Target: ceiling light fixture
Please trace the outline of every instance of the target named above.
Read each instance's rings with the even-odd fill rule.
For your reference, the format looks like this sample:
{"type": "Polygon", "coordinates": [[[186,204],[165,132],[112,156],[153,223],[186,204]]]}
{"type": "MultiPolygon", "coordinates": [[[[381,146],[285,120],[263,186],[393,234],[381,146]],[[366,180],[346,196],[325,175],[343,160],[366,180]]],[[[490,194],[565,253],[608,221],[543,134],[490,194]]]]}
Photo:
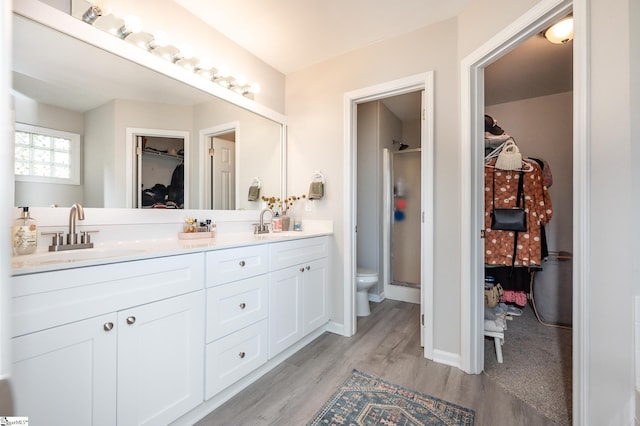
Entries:
{"type": "MultiPolygon", "coordinates": [[[[173,63],[185,68],[208,80],[243,96],[253,99],[253,95],[260,92],[261,88],[258,83],[248,83],[246,77],[242,75],[233,78],[227,67],[223,66],[217,68],[213,66],[211,59],[207,57],[194,58],[191,46],[183,45],[179,49],[170,45],[167,34],[162,31],[157,31],[153,35],[142,32],[142,24],[139,18],[133,15],[127,15],[121,27],[105,30],[124,40],[132,34],[139,33],[140,37],[136,36],[134,44],[148,51],[158,55],[173,63]]],[[[83,14],[81,18],[85,23],[93,25],[100,16],[113,15],[110,8],[106,10],[104,6],[95,4],[90,0],[91,6],[83,14]]],[[[122,22],[119,18],[113,16],[116,20],[122,22]]],[[[131,37],[128,41],[135,38],[131,37]]]]}
{"type": "Polygon", "coordinates": [[[568,16],[553,25],[544,31],[544,37],[552,43],[557,44],[565,44],[572,40],[574,35],[573,16],[568,16]]]}

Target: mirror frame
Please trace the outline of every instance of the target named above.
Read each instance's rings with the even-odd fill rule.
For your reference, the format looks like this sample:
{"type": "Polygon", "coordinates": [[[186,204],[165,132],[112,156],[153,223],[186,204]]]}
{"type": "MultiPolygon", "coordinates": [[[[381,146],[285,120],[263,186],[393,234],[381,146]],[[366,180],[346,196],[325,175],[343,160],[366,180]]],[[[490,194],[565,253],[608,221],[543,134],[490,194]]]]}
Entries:
{"type": "Polygon", "coordinates": [[[48,27],[100,49],[115,55],[194,88],[279,124],[281,128],[280,142],[281,150],[280,156],[281,168],[280,197],[287,193],[286,188],[287,177],[286,172],[287,145],[286,141],[287,129],[286,117],[282,114],[241,95],[222,87],[215,83],[204,79],[184,68],[175,65],[99,29],[93,27],[70,15],[48,5],[33,0],[22,0],[13,4],[13,13],[21,16],[48,27]]]}

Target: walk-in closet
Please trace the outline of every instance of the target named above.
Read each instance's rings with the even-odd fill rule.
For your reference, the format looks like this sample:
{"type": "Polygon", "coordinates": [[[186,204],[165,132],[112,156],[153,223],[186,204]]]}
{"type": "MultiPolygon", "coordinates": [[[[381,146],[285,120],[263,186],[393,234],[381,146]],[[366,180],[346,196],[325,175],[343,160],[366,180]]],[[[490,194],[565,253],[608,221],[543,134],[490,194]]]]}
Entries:
{"type": "Polygon", "coordinates": [[[484,279],[485,299],[484,321],[485,339],[484,373],[508,391],[534,407],[556,424],[571,425],[572,346],[572,201],[573,197],[572,132],[573,99],[572,82],[572,43],[552,44],[541,35],[535,35],[485,69],[485,109],[484,212],[477,213],[484,215],[484,279]]]}

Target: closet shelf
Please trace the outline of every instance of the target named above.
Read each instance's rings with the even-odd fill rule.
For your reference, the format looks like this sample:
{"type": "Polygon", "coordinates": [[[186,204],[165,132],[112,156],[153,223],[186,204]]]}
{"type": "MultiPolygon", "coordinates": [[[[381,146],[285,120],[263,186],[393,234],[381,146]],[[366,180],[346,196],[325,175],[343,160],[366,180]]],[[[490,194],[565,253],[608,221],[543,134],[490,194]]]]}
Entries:
{"type": "Polygon", "coordinates": [[[162,152],[144,149],[141,153],[151,155],[162,157],[180,160],[181,162],[184,158],[184,155],[174,155],[162,152]]]}

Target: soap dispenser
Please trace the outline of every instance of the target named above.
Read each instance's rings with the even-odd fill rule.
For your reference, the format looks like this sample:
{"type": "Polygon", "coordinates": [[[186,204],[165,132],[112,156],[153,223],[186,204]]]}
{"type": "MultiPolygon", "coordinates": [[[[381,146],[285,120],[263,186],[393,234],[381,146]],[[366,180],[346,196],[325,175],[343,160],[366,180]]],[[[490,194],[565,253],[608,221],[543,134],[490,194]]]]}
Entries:
{"type": "Polygon", "coordinates": [[[37,248],[37,221],[30,216],[29,209],[28,207],[21,207],[22,209],[21,216],[17,219],[15,224],[12,228],[13,251],[15,255],[31,254],[35,252],[37,248]]]}

